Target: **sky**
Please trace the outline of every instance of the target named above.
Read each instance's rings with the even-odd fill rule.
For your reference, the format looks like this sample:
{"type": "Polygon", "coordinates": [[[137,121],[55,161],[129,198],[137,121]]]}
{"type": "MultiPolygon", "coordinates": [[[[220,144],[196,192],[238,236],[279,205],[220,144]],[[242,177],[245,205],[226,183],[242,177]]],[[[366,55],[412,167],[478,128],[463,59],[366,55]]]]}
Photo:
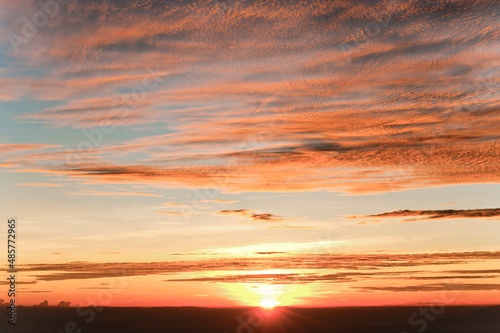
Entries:
{"type": "MultiPolygon", "coordinates": [[[[19,301],[25,305],[70,302],[74,305],[155,306],[257,306],[263,302],[279,305],[310,306],[422,304],[437,301],[448,304],[495,304],[500,297],[499,108],[499,6],[497,1],[355,0],[160,1],[78,1],[74,0],[14,1],[0,0],[0,170],[2,219],[16,218],[18,228],[19,301]]],[[[0,230],[2,242],[7,239],[7,226],[0,230]]],[[[4,250],[0,254],[1,265],[8,263],[4,250]]]]}

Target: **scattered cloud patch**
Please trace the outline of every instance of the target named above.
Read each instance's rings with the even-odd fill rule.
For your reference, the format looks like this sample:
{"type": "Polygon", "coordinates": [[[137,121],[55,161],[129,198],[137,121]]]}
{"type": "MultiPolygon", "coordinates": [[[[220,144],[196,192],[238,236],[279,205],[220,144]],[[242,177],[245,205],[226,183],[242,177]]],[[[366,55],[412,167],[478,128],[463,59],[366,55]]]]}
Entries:
{"type": "MultiPolygon", "coordinates": [[[[371,217],[386,218],[408,217],[415,216],[423,217],[418,219],[405,219],[401,222],[411,222],[424,220],[443,219],[470,218],[488,218],[500,216],[500,208],[493,208],[491,209],[479,209],[457,210],[452,209],[442,210],[401,210],[366,216],[352,216],[349,218],[369,218],[371,217]]],[[[357,224],[366,224],[366,221],[362,221],[357,224]]],[[[381,220],[373,220],[369,222],[378,222],[381,220]]]]}
{"type": "Polygon", "coordinates": [[[268,213],[264,213],[258,214],[259,213],[254,213],[254,210],[244,209],[237,209],[235,210],[222,210],[218,212],[218,214],[223,215],[238,215],[243,216],[249,218],[253,221],[277,222],[284,221],[284,219],[279,216],[272,214],[268,213]]]}

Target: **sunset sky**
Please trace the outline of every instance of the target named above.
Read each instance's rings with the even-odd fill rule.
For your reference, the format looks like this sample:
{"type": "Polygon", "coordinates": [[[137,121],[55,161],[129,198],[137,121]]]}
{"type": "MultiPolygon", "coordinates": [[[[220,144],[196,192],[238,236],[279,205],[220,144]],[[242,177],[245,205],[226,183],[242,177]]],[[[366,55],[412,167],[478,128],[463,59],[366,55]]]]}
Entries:
{"type": "MultiPolygon", "coordinates": [[[[500,57],[499,6],[497,1],[409,0],[254,1],[213,0],[71,1],[0,1],[0,170],[2,219],[15,218],[18,222],[19,303],[27,305],[68,301],[75,305],[158,306],[257,306],[270,301],[277,305],[311,306],[421,304],[438,299],[447,304],[496,304],[500,298],[500,86],[499,79],[500,57]]],[[[1,245],[6,241],[7,226],[0,228],[1,245]]],[[[1,250],[0,267],[7,263],[6,251],[1,250]]]]}

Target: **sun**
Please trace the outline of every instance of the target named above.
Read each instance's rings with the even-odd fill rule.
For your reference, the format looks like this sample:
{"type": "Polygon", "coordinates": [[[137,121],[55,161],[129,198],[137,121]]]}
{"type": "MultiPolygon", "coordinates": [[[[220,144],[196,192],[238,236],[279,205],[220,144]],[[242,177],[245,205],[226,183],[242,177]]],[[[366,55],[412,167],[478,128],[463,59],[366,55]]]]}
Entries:
{"type": "Polygon", "coordinates": [[[276,304],[273,300],[269,299],[265,299],[260,302],[260,306],[265,309],[273,309],[276,305],[276,304]]]}

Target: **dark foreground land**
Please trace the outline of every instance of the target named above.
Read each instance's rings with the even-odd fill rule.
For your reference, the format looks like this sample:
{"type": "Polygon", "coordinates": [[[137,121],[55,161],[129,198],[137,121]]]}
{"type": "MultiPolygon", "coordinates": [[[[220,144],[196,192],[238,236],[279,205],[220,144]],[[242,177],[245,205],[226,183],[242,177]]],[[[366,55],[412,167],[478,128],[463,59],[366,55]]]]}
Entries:
{"type": "Polygon", "coordinates": [[[7,325],[6,309],[2,309],[2,318],[0,324],[0,332],[87,333],[154,333],[158,332],[175,333],[187,332],[192,333],[287,333],[300,332],[359,333],[363,332],[386,333],[416,332],[437,333],[463,332],[478,333],[500,333],[500,306],[492,307],[454,307],[436,308],[424,307],[362,307],[340,308],[296,308],[286,307],[267,310],[256,308],[146,308],[65,308],[47,307],[43,308],[23,307],[17,308],[17,325],[7,325]]]}

